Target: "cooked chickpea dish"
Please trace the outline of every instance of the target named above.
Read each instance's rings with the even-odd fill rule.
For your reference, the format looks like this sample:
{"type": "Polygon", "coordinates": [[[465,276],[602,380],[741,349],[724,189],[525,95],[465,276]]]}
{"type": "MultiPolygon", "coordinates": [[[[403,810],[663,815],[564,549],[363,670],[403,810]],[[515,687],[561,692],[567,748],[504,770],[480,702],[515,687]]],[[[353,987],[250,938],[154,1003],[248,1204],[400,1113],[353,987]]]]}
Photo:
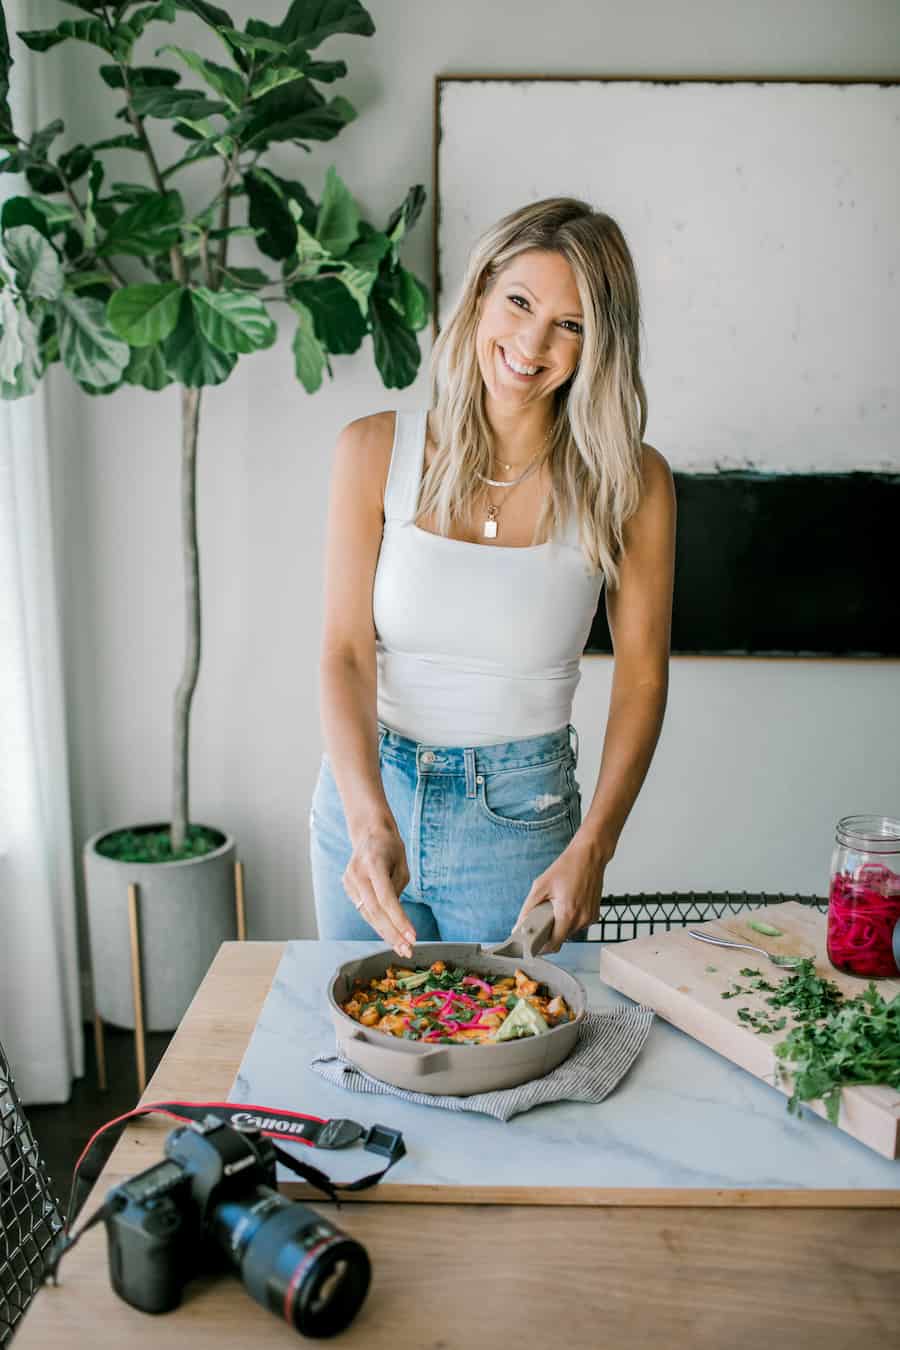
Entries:
{"type": "Polygon", "coordinates": [[[355,982],[349,997],[341,1006],[343,1011],[363,1025],[393,1036],[426,1041],[472,1044],[501,1042],[524,1036],[539,1035],[564,1022],[574,1020],[574,1015],[561,996],[552,996],[546,985],[530,979],[522,970],[516,969],[514,975],[496,979],[472,974],[461,968],[449,968],[440,960],[422,969],[389,966],[384,977],[355,982]]]}

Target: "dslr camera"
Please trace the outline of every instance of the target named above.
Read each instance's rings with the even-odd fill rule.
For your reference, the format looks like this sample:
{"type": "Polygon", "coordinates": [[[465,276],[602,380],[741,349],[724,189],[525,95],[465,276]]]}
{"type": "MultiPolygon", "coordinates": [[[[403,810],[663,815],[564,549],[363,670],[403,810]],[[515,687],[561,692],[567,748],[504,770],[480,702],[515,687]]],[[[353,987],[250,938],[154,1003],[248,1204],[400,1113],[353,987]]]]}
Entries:
{"type": "Polygon", "coordinates": [[[211,1115],[202,1122],[176,1128],[165,1138],[165,1159],[114,1188],[108,1193],[105,1219],[111,1282],[116,1293],[132,1306],[149,1313],[167,1312],[179,1304],[186,1281],[196,1274],[230,1266],[238,1272],[252,1298],[309,1337],[329,1337],[349,1324],[366,1298],[372,1268],[365,1248],[312,1210],[279,1194],[276,1188],[276,1152],[271,1142],[257,1130],[238,1130],[211,1115]]]}

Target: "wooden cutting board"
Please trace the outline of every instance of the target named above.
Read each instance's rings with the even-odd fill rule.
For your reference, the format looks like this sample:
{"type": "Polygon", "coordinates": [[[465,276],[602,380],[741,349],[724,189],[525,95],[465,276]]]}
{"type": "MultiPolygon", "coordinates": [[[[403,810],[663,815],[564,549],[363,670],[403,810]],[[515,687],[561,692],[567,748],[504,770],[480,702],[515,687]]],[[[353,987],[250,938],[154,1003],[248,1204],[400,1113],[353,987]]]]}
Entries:
{"type": "MultiPolygon", "coordinates": [[[[753,992],[724,1000],[721,995],[736,982],[747,988],[748,980],[738,975],[743,966],[758,969],[773,986],[790,973],[755,953],[718,947],[693,939],[687,927],[602,946],[599,972],[607,984],[636,1001],[654,1008],[662,1018],[789,1096],[790,1078],[775,1082],[776,1057],[773,1048],[792,1029],[791,1017],[783,1031],[760,1035],[737,1018],[738,1007],[767,1012],[766,992],[753,992]]],[[[836,972],[826,957],[826,916],[793,900],[690,926],[718,937],[749,943],[776,954],[813,957],[817,975],[832,980],[846,995],[854,996],[863,991],[869,981],[836,972]],[[783,937],[763,937],[748,925],[750,918],[782,929],[783,937]]],[[[886,1086],[853,1086],[842,1089],[838,1127],[890,1159],[900,1156],[900,1092],[886,1086]]],[[[875,982],[885,1000],[900,992],[900,979],[875,982]]],[[[827,1115],[822,1101],[803,1103],[821,1116],[827,1115]]]]}

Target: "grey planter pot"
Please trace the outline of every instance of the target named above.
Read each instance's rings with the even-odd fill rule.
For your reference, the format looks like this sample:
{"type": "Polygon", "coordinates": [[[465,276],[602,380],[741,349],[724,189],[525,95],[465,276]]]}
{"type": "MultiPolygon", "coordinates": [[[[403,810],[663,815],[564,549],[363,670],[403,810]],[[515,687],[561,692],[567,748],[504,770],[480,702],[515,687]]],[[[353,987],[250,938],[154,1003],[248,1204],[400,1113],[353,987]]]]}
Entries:
{"type": "MultiPolygon", "coordinates": [[[[108,858],[95,851],[98,841],[118,831],[104,828],[83,845],[95,1009],[103,1021],[127,1028],[135,1027],[127,889],[132,882],[138,885],[138,915],[145,1028],[150,1031],[171,1031],[177,1026],[222,942],[236,939],[235,879],[234,872],[236,845],[229,835],[218,849],[199,858],[167,863],[130,863],[108,858]]],[[[137,830],[166,828],[156,824],[127,827],[137,830]]]]}

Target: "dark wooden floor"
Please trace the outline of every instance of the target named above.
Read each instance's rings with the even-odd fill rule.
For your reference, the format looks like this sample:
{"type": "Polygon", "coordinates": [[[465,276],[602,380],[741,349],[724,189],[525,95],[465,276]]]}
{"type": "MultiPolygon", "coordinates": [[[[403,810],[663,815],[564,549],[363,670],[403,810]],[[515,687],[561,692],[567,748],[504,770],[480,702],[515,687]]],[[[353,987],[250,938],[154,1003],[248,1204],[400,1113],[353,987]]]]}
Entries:
{"type": "MultiPolygon", "coordinates": [[[[85,1076],[74,1081],[70,1100],[63,1105],[44,1106],[28,1105],[25,1110],[63,1211],[67,1203],[74,1165],[89,1138],[99,1126],[132,1108],[139,1098],[134,1057],[134,1035],[129,1031],[107,1026],[105,1037],[108,1087],[104,1093],[98,1088],[92,1024],[85,1024],[85,1076]]],[[[161,1032],[147,1034],[147,1071],[148,1079],[155,1069],[173,1034],[161,1032]]],[[[111,1131],[108,1140],[99,1141],[91,1157],[88,1178],[95,1179],[118,1137],[120,1131],[111,1131]]],[[[88,1188],[86,1184],[79,1188],[78,1205],[82,1203],[88,1188]]]]}

